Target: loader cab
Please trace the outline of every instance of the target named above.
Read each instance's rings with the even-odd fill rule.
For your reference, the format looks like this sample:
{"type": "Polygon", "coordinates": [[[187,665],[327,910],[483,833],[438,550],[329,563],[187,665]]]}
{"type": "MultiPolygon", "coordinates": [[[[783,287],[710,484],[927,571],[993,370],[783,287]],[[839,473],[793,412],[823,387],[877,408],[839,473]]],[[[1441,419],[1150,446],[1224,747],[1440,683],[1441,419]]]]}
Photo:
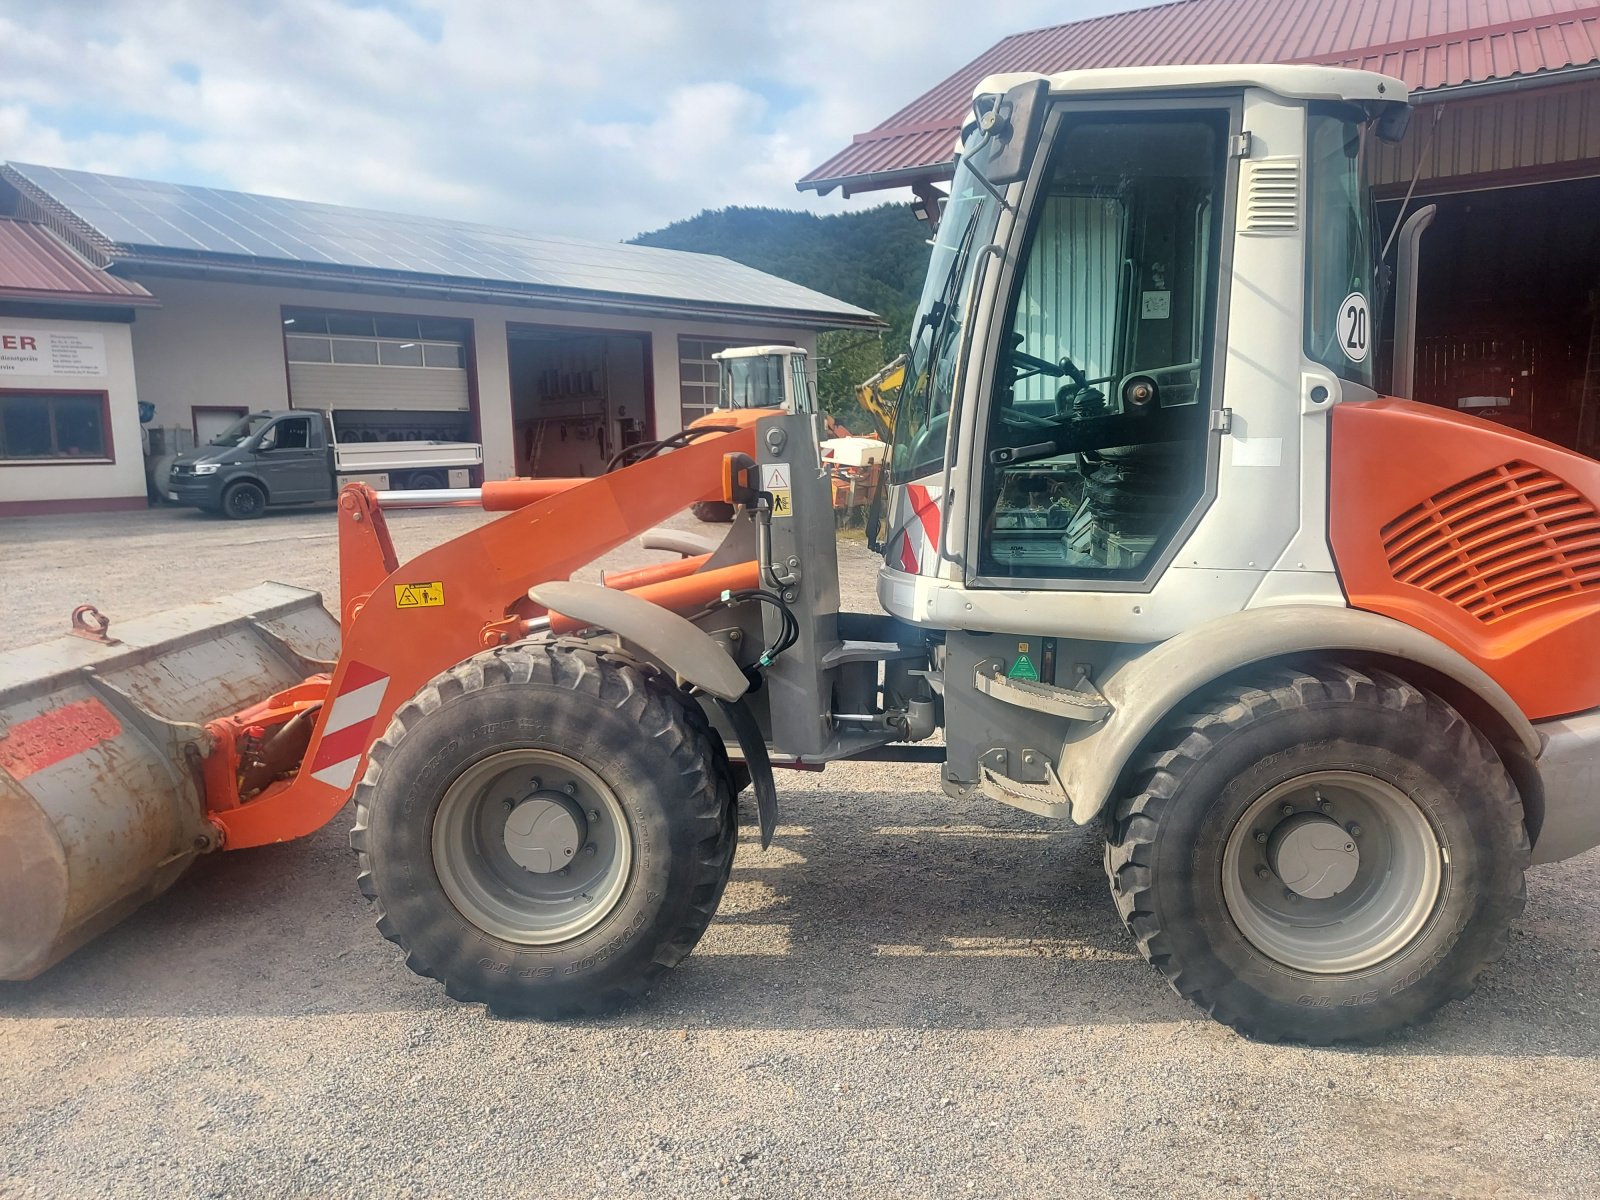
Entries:
{"type": "Polygon", "coordinates": [[[730,348],[712,355],[719,368],[719,392],[718,407],[722,409],[773,409],[808,414],[816,412],[815,396],[808,371],[808,354],[803,348],[785,345],[762,345],[730,348]]]}
{"type": "MultiPolygon", "coordinates": [[[[1370,396],[1375,295],[1370,214],[1359,171],[1367,129],[1391,103],[1373,90],[1375,77],[1320,69],[1223,67],[1112,70],[988,80],[974,106],[913,329],[892,465],[895,488],[880,599],[897,615],[927,622],[941,604],[956,626],[1038,628],[1027,597],[1040,589],[1103,594],[1154,592],[1173,567],[1264,570],[1319,513],[1302,511],[1300,409],[1370,396]],[[1253,479],[1227,469],[1254,463],[1264,471],[1253,479]]],[[[1119,637],[1147,607],[1127,604],[1114,620],[1101,620],[1087,604],[1060,618],[1061,633],[1119,637]]],[[[1238,607],[1232,595],[1216,600],[1220,612],[1238,607]]]]}

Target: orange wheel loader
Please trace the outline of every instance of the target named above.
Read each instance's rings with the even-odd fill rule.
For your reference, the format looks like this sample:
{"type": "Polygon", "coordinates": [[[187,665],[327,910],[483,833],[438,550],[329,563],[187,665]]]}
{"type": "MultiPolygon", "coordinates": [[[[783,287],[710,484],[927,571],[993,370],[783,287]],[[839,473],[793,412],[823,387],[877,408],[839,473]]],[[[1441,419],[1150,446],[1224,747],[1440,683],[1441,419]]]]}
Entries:
{"type": "Polygon", "coordinates": [[[1378,1039],[1466,993],[1498,954],[1523,905],[1525,869],[1600,845],[1600,465],[1553,444],[1375,390],[1379,314],[1395,311],[1395,392],[1406,392],[1422,209],[1401,229],[1394,295],[1387,298],[1361,167],[1369,140],[1400,136],[1408,110],[1404,85],[1384,76],[1315,66],[1209,66],[998,76],[979,85],[911,336],[895,429],[879,614],[840,612],[830,494],[810,413],[721,411],[587,481],[512,481],[403,503],[476,503],[504,515],[401,565],[386,534],[383,497],[354,484],[339,497],[341,600],[337,629],[311,595],[276,586],[0,658],[0,977],[28,978],[165,886],[198,854],[290,840],[320,828],[353,797],[359,881],[411,968],[496,1011],[553,1017],[606,1010],[638,997],[690,952],[715,912],[734,857],[738,796],[748,788],[763,848],[776,827],[775,770],[851,758],[935,764],[945,790],[1101,829],[1112,896],[1139,950],[1179,994],[1249,1036],[1321,1043],[1378,1039]],[[577,585],[572,571],[699,501],[730,504],[736,517],[712,546],[678,538],[682,561],[577,585]]]}

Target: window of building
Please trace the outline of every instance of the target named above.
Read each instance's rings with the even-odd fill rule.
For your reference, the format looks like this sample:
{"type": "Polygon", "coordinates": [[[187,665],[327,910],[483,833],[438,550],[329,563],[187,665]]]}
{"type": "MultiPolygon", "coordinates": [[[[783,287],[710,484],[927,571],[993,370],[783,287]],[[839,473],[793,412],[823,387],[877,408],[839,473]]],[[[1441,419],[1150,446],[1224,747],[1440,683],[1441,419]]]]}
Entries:
{"type": "Polygon", "coordinates": [[[686,427],[693,421],[718,407],[719,364],[711,358],[713,354],[733,347],[763,344],[753,340],[715,339],[679,336],[680,359],[679,374],[682,424],[686,427]]]}
{"type": "Polygon", "coordinates": [[[282,311],[288,362],[416,368],[465,369],[465,347],[471,330],[468,322],[447,319],[379,314],[360,314],[289,308],[282,311]]]}
{"type": "Polygon", "coordinates": [[[107,393],[48,392],[44,393],[9,392],[0,394],[0,460],[108,460],[112,457],[107,393]]]}

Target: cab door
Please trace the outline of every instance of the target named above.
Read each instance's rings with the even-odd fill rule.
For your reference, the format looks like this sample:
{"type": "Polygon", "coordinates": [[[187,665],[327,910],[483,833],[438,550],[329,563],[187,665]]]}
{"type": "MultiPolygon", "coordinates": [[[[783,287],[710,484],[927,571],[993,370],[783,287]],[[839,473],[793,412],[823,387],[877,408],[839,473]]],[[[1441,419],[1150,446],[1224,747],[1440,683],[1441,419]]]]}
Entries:
{"type": "Polygon", "coordinates": [[[966,580],[969,588],[1147,588],[1207,499],[1214,473],[1211,413],[1216,382],[1217,293],[1232,106],[1188,103],[1181,108],[1125,111],[1076,106],[1058,116],[1042,177],[1036,178],[1027,227],[1001,283],[1003,321],[983,368],[990,382],[972,490],[978,501],[969,528],[966,580]]]}
{"type": "Polygon", "coordinates": [[[330,499],[333,493],[331,473],[319,423],[304,415],[279,417],[260,434],[255,449],[259,471],[266,482],[272,503],[291,503],[330,499]]]}

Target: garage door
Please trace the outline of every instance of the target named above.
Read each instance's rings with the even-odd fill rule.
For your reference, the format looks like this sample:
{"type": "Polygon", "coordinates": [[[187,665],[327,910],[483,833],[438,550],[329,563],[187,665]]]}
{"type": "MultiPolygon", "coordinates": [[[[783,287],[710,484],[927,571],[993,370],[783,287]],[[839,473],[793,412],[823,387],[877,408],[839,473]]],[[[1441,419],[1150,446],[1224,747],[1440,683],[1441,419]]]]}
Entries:
{"type": "Polygon", "coordinates": [[[355,411],[426,412],[466,412],[471,408],[462,322],[430,321],[426,318],[325,314],[292,309],[285,319],[285,342],[292,402],[295,407],[355,411]]]}
{"type": "Polygon", "coordinates": [[[289,377],[294,406],[300,408],[399,411],[468,411],[470,404],[465,369],[403,369],[290,362],[289,377]]]}

